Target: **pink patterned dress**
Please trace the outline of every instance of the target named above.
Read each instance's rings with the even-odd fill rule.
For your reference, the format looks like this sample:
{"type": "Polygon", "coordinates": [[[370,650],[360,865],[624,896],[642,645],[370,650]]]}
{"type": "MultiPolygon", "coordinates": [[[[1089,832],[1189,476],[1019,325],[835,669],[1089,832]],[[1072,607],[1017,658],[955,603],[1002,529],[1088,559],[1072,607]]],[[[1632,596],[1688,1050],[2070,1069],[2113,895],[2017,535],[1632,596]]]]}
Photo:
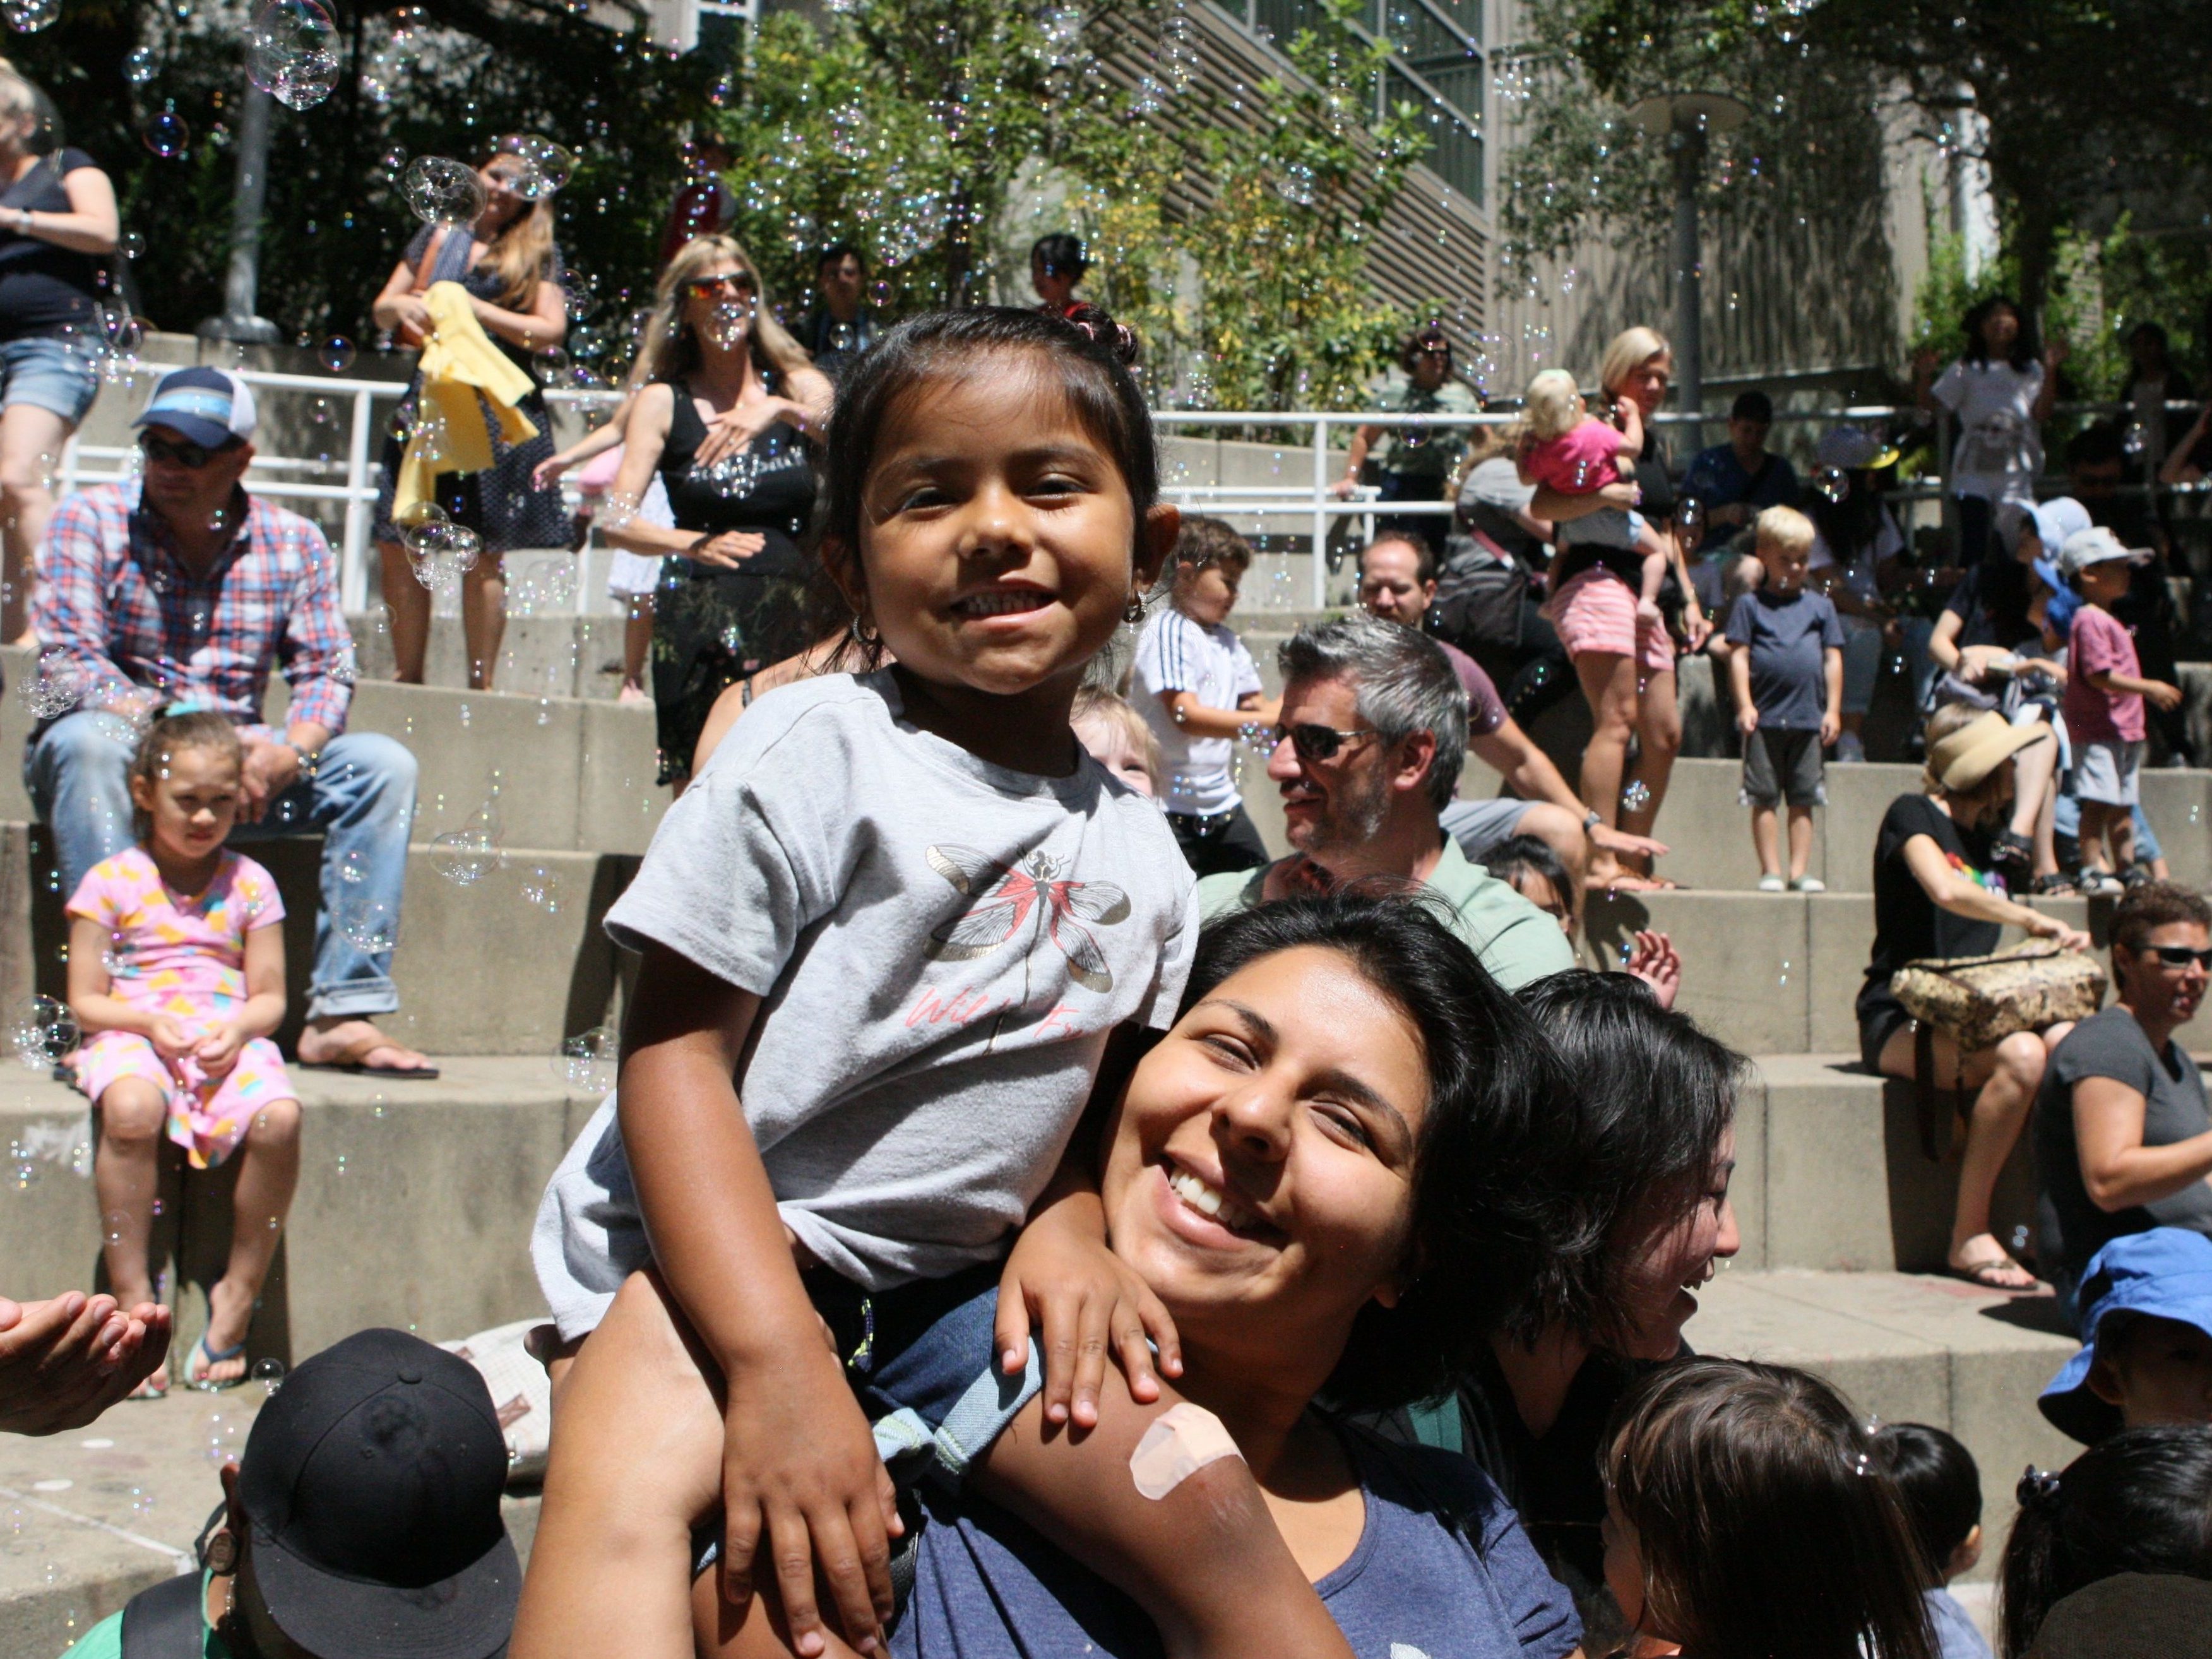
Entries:
{"type": "MultiPolygon", "coordinates": [[[[209,1036],[246,997],[243,954],[247,933],[281,924],[284,911],[274,879],[259,864],[226,849],[205,892],[188,900],[168,890],[150,854],[135,845],[89,870],[67,906],[68,915],[96,921],[112,936],[109,967],[112,994],[134,1007],[170,1014],[198,1036],[209,1036]]],[[[73,1057],[78,1085],[95,1104],[113,1083],[126,1077],[143,1079],[162,1091],[168,1104],[167,1137],[186,1149],[192,1168],[218,1165],[234,1151],[260,1109],[275,1101],[295,1098],[277,1048],[265,1037],[248,1040],[227,1077],[207,1078],[194,1056],[164,1060],[148,1036],[112,1030],[90,1036],[73,1057]]]]}

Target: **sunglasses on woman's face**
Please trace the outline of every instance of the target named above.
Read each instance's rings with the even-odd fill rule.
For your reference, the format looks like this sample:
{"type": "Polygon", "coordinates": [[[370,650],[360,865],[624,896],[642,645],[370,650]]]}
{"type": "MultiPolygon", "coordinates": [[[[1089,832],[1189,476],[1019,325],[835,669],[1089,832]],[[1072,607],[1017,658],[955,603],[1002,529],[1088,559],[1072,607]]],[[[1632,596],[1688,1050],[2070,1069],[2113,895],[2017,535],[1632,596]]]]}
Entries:
{"type": "Polygon", "coordinates": [[[757,284],[750,276],[743,272],[727,272],[689,278],[684,285],[692,297],[705,298],[724,291],[750,295],[757,292],[757,284]]]}
{"type": "Polygon", "coordinates": [[[1322,762],[1334,758],[1346,741],[1379,735],[1371,727],[1341,731],[1316,723],[1302,723],[1290,726],[1278,721],[1271,732],[1276,745],[1288,738],[1300,759],[1309,762],[1322,762]]]}
{"type": "Polygon", "coordinates": [[[2149,953],[2154,955],[2162,965],[2174,969],[2184,969],[2192,963],[2209,972],[2212,972],[2212,948],[2200,951],[2180,945],[2160,945],[2148,946],[2149,953]]]}
{"type": "Polygon", "coordinates": [[[218,452],[189,441],[170,441],[147,430],[139,434],[138,444],[144,457],[149,461],[170,462],[196,471],[207,465],[218,452]]]}

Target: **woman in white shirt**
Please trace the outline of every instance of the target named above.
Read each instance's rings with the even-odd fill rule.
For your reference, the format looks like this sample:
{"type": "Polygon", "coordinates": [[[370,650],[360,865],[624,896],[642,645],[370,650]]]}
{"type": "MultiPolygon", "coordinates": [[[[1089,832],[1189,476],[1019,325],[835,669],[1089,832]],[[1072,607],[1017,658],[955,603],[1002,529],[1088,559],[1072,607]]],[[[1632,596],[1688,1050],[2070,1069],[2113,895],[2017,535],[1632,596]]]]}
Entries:
{"type": "Polygon", "coordinates": [[[1914,360],[1916,399],[1921,407],[1932,411],[1939,404],[1957,419],[1949,489],[1957,501],[1960,538],[1958,564],[1970,568],[1979,562],[1987,545],[1996,505],[2008,501],[2032,504],[2045,457],[2039,428],[2052,414],[2058,369],[2069,353],[2062,340],[2038,352],[2035,335],[2014,300],[1994,295],[1972,306],[1961,322],[1966,350],[1938,377],[1934,374],[1939,354],[1924,346],[1914,360]]]}

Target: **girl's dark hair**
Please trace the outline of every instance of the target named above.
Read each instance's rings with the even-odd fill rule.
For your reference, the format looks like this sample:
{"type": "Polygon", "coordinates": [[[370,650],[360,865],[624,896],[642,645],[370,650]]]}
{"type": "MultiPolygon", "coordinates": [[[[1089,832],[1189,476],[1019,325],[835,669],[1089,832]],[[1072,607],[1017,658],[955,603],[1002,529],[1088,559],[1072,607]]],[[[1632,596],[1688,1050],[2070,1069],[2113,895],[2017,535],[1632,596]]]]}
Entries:
{"type": "Polygon", "coordinates": [[[2030,1469],[2018,1487],[2019,1510],[2000,1570],[1999,1653],[2005,1659],[2020,1659],[2032,1646],[2046,1615],[2058,1601],[2090,1584],[2121,1573],[2160,1574],[2212,1580],[2212,1427],[2190,1424],[2124,1430],[2086,1451],[2057,1476],[2030,1469]]]}
{"type": "Polygon", "coordinates": [[[1098,307],[1085,304],[1063,319],[1030,308],[974,307],[923,313],[893,328],[846,374],[827,433],[818,562],[830,590],[811,610],[817,619],[854,617],[848,591],[864,584],[860,557],[864,493],[885,424],[898,404],[921,388],[970,373],[989,358],[1024,354],[1036,358],[1084,427],[1112,459],[1129,492],[1136,520],[1140,526],[1158,498],[1158,464],[1148,406],[1128,370],[1139,350],[1135,337],[1098,307]]]}
{"type": "Polygon", "coordinates": [[[1827,1383],[1802,1370],[1744,1361],[1692,1358],[1655,1370],[1620,1401],[1607,1433],[1601,1471],[1611,1498],[1636,1532],[1651,1625],[1699,1659],[1935,1659],[1936,1651],[1923,1596],[1920,1555],[1898,1494],[1851,1410],[1827,1383]]]}
{"type": "MultiPolygon", "coordinates": [[[[205,708],[191,708],[157,716],[142,738],[130,766],[128,776],[145,779],[149,785],[167,775],[171,757],[179,750],[196,748],[215,749],[229,756],[234,764],[243,765],[243,747],[233,721],[219,711],[205,708]]],[[[133,806],[136,836],[143,843],[150,831],[150,817],[133,806]]]]}
{"type": "Polygon", "coordinates": [[[1571,969],[1534,982],[1519,993],[1522,1005],[1547,1033],[1574,1085],[1557,1127],[1565,1179],[1560,1231],[1515,1321],[1516,1334],[1529,1339],[1547,1325],[1562,1322],[1602,1346],[1624,1343],[1632,1246],[1671,1216],[1686,1216],[1703,1200],[1734,1113],[1746,1060],[1699,1029],[1686,1013],[1660,1009],[1643,982],[1627,975],[1571,969]]]}
{"type": "Polygon", "coordinates": [[[1966,343],[1962,356],[1964,361],[1978,363],[1989,362],[1988,349],[1981,333],[1984,325],[2000,307],[2012,311],[2020,325],[2007,361],[2014,369],[2025,372],[2040,356],[2040,342],[2030,317],[2015,300],[2006,295],[1992,295],[1978,301],[1966,313],[1961,323],[1966,343]]]}
{"type": "Polygon", "coordinates": [[[1923,1582],[1931,1588],[1942,1584],[1944,1567],[1980,1522],[1983,1501],[1978,1467],[1970,1452],[1958,1439],[1942,1430],[1914,1422],[1881,1426],[1874,1437],[1878,1454],[1895,1484],[1927,1570],[1923,1582]]]}
{"type": "Polygon", "coordinates": [[[1051,272],[1070,276],[1079,282],[1090,268],[1085,249],[1080,239],[1069,232],[1047,234],[1033,244],[1031,256],[1032,261],[1042,261],[1051,272]]]}
{"type": "Polygon", "coordinates": [[[1415,1146],[1407,1281],[1395,1307],[1364,1306],[1326,1391],[1332,1403],[1350,1409],[1382,1409],[1432,1396],[1448,1386],[1549,1254],[1558,1210],[1548,1171],[1549,1126],[1566,1108],[1565,1079],[1541,1033],[1424,898],[1357,892],[1274,902],[1210,924],[1201,936],[1182,1006],[1186,1011],[1245,966],[1280,951],[1307,946],[1335,951],[1402,1010],[1421,1035],[1431,1092],[1415,1146]]]}
{"type": "Polygon", "coordinates": [[[1524,834],[1513,836],[1492,848],[1482,861],[1486,873],[1512,886],[1517,876],[1526,872],[1540,877],[1548,883],[1571,917],[1577,915],[1578,890],[1556,852],[1538,836],[1524,834]]]}

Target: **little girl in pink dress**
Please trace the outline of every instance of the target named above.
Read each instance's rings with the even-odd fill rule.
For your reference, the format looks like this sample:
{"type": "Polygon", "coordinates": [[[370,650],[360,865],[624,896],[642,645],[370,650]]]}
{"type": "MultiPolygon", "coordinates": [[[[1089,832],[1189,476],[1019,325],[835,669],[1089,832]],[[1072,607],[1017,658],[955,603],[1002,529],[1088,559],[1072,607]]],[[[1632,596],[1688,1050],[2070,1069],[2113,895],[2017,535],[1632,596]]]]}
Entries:
{"type": "MultiPolygon", "coordinates": [[[[105,1259],[116,1293],[128,1303],[151,1299],[150,1237],[161,1137],[179,1145],[191,1170],[210,1169],[240,1152],[233,1246],[224,1276],[210,1292],[210,1325],[189,1362],[188,1379],[198,1386],[226,1386],[245,1376],[244,1340],[296,1181],[298,1105],[280,1054],[270,1036],[283,1018],[283,902],[268,872],[222,844],[235,817],[241,785],[239,742],[224,716],[205,711],[164,717],[149,731],[130,777],[143,841],[92,867],[70,899],[70,1004],[88,1037],[73,1058],[77,1083],[100,1113],[100,1133],[94,1176],[102,1212],[105,1259]]],[[[159,1395],[168,1379],[158,1372],[141,1392],[159,1395]]]]}

